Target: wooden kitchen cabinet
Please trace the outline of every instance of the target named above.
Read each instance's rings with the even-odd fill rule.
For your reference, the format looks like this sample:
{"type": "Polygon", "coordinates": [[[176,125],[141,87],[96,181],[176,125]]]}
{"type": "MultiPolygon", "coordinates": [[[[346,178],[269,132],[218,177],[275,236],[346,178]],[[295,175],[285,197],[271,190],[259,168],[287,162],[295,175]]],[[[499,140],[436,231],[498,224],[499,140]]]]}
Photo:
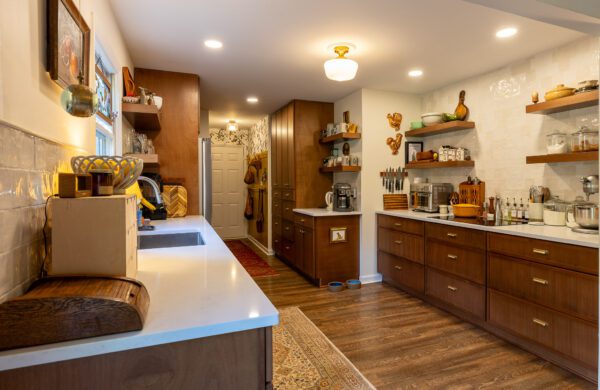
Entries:
{"type": "Polygon", "coordinates": [[[295,255],[296,257],[294,262],[299,269],[307,276],[312,279],[315,279],[315,274],[314,231],[311,229],[301,225],[297,224],[295,226],[295,242],[297,249],[295,255]]]}

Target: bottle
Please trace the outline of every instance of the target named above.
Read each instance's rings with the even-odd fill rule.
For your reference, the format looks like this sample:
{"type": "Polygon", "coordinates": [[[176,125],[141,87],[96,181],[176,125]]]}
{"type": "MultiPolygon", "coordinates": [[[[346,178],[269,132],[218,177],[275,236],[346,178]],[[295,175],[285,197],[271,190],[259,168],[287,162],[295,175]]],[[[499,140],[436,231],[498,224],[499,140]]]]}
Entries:
{"type": "Polygon", "coordinates": [[[517,217],[519,220],[523,220],[524,218],[524,206],[521,197],[521,201],[519,206],[517,210],[517,217]]]}
{"type": "Polygon", "coordinates": [[[495,220],[499,222],[503,219],[503,209],[501,203],[501,199],[500,197],[496,197],[495,209],[495,220]]]}
{"type": "Polygon", "coordinates": [[[517,209],[516,198],[513,198],[513,207],[512,205],[510,212],[511,210],[511,220],[516,221],[517,219],[517,209]]]}
{"type": "Polygon", "coordinates": [[[505,205],[502,210],[502,219],[506,221],[510,221],[510,205],[508,197],[505,204],[505,205]]]}
{"type": "Polygon", "coordinates": [[[495,218],[494,197],[490,197],[489,200],[489,205],[487,211],[487,218],[485,218],[489,221],[494,221],[495,219],[495,218]]]}
{"type": "Polygon", "coordinates": [[[524,218],[525,222],[528,222],[529,220],[529,204],[527,204],[525,205],[524,214],[524,218]]]}

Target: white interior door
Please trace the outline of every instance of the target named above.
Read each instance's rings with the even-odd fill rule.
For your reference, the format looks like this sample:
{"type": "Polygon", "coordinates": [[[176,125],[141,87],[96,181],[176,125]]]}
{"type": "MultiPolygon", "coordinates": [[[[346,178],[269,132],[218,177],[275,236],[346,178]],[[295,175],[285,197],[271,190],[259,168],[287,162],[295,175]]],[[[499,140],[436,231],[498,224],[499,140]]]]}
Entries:
{"type": "Polygon", "coordinates": [[[212,225],[221,238],[225,239],[230,238],[241,238],[246,236],[246,222],[243,215],[245,203],[245,199],[246,187],[243,181],[244,171],[244,151],[242,146],[218,146],[214,145],[211,147],[212,161],[212,225]]]}

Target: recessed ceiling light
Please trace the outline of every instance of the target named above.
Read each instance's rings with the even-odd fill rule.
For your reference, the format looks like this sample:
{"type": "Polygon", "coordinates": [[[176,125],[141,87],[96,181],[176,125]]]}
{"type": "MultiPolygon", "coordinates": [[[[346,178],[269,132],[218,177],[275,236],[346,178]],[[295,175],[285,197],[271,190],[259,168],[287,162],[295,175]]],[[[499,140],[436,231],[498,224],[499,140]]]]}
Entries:
{"type": "Polygon", "coordinates": [[[253,103],[253,104],[258,102],[258,98],[253,96],[251,96],[247,98],[247,102],[249,103],[253,103]]]}
{"type": "Polygon", "coordinates": [[[221,41],[215,40],[206,40],[205,42],[204,40],[204,45],[209,48],[216,49],[222,48],[223,47],[223,43],[221,41]]]}
{"type": "Polygon", "coordinates": [[[504,28],[496,32],[496,37],[500,38],[502,39],[511,37],[517,34],[518,30],[514,27],[507,27],[509,28],[504,28]]]}
{"type": "Polygon", "coordinates": [[[419,77],[423,75],[423,71],[419,69],[409,70],[408,75],[411,77],[415,77],[413,78],[419,77]]]}

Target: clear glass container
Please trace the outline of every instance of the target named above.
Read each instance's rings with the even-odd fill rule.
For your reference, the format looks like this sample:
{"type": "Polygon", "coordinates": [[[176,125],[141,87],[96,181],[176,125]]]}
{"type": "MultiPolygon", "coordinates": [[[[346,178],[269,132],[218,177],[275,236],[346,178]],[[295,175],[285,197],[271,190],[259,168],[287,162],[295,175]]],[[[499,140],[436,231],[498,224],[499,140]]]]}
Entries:
{"type": "Polygon", "coordinates": [[[544,203],[543,218],[544,224],[548,225],[557,226],[562,226],[566,225],[568,211],[570,210],[572,206],[570,202],[563,201],[557,197],[554,197],[544,203]]]}
{"type": "Polygon", "coordinates": [[[590,129],[586,127],[582,127],[580,130],[574,133],[570,136],[571,151],[575,152],[590,151],[598,151],[599,147],[598,136],[598,129],[590,129]]]}
{"type": "Polygon", "coordinates": [[[559,131],[546,135],[546,145],[548,154],[556,154],[567,153],[568,149],[567,139],[567,135],[559,131]]]}

